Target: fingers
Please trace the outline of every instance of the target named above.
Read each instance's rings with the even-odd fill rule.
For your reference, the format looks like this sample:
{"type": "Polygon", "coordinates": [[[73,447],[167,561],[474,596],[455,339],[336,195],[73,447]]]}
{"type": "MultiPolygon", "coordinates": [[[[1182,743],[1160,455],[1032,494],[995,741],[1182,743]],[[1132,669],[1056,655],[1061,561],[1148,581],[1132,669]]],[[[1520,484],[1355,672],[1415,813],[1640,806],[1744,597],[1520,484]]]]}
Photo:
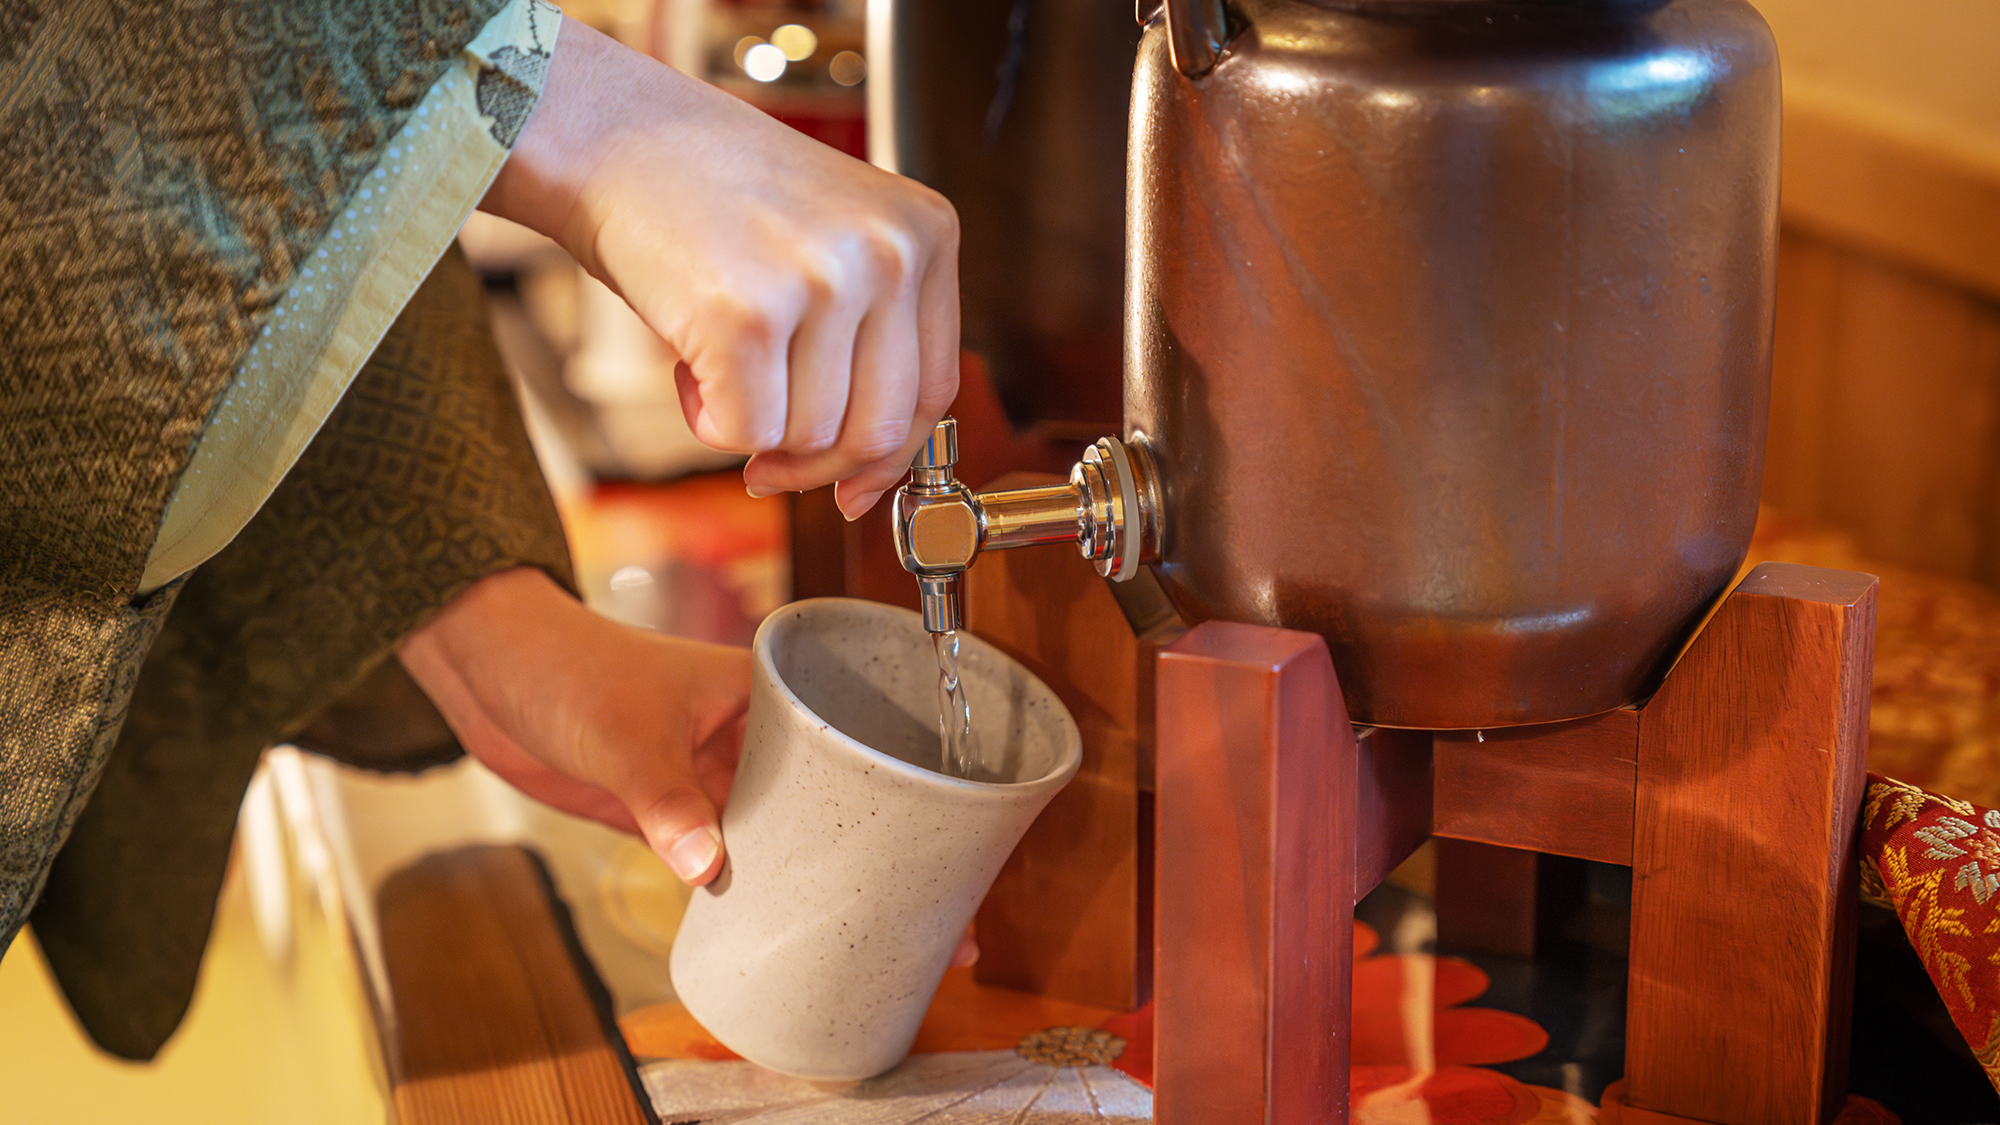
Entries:
{"type": "Polygon", "coordinates": [[[753,458],[744,475],[753,494],[813,488],[832,481],[842,482],[835,499],[849,520],[858,517],[903,476],[912,457],[955,397],[958,383],[959,314],[957,261],[959,232],[956,214],[942,196],[904,181],[904,224],[878,229],[866,244],[877,296],[856,333],[844,417],[836,444],[823,451],[793,445],[753,458]]]}
{"type": "Polygon", "coordinates": [[[885,492],[896,485],[908,471],[912,461],[956,396],[958,377],[955,367],[944,381],[925,385],[920,391],[914,411],[914,418],[906,445],[894,453],[862,467],[850,475],[837,480],[835,487],[835,503],[849,521],[857,519],[871,509],[885,492]]]}
{"type": "MultiPolygon", "coordinates": [[[[561,773],[527,752],[497,723],[448,653],[448,644],[439,632],[424,626],[398,646],[397,658],[450,726],[464,749],[509,785],[546,805],[632,834],[639,830],[625,804],[603,789],[561,773]]],[[[489,584],[518,583],[519,575],[499,575],[488,580],[489,584]]]]}
{"type": "Polygon", "coordinates": [[[714,807],[697,786],[669,781],[650,796],[641,791],[623,795],[648,845],[680,879],[692,886],[706,885],[720,872],[723,856],[723,843],[714,807]]]}
{"type": "Polygon", "coordinates": [[[748,655],[744,650],[669,638],[645,637],[645,642],[664,661],[656,667],[656,679],[674,685],[674,718],[662,725],[647,721],[645,704],[623,718],[611,712],[583,769],[623,801],[651,849],[687,884],[698,886],[713,880],[724,860],[718,810],[727,799],[741,748],[747,707],[748,655]],[[640,733],[662,727],[678,732],[669,738],[649,738],[640,733]]]}
{"type": "Polygon", "coordinates": [[[896,454],[908,444],[922,376],[918,329],[921,282],[935,253],[935,233],[910,225],[878,221],[844,243],[841,276],[850,283],[848,296],[865,300],[865,314],[851,323],[838,314],[809,317],[793,350],[791,421],[784,447],[755,459],[746,471],[746,482],[755,494],[812,488],[850,475],[862,467],[896,454]]]}
{"type": "Polygon", "coordinates": [[[752,299],[717,298],[695,314],[702,330],[673,336],[670,340],[685,340],[675,374],[684,414],[697,439],[718,450],[753,454],[779,448],[785,443],[791,342],[805,307],[802,294],[773,292],[774,286],[752,299]]]}
{"type": "Polygon", "coordinates": [[[537,570],[519,568],[488,576],[460,595],[398,646],[399,658],[473,753],[531,797],[639,834],[678,876],[697,886],[714,878],[723,860],[716,808],[727,796],[740,746],[751,676],[748,650],[669,638],[613,622],[583,607],[537,570]]]}
{"type": "Polygon", "coordinates": [[[646,102],[621,123],[620,141],[598,154],[576,204],[578,241],[587,244],[593,272],[623,296],[684,361],[675,383],[694,436],[711,447],[753,455],[744,477],[754,494],[809,488],[862,475],[843,495],[868,502],[900,476],[910,453],[949,403],[956,386],[958,223],[941,194],[825,148],[709,88],[662,79],[643,88],[675,103],[672,113],[646,102]],[[656,134],[665,144],[630,143],[656,134]]]}
{"type": "MultiPolygon", "coordinates": [[[[918,289],[911,284],[888,309],[865,321],[857,341],[857,368],[860,375],[849,410],[850,426],[860,428],[851,443],[844,443],[850,459],[825,467],[825,479],[843,480],[868,465],[898,456],[911,442],[921,388],[921,358],[918,337],[918,289]]],[[[908,456],[901,457],[906,469],[908,456]]]]}
{"type": "Polygon", "coordinates": [[[929,260],[917,294],[915,333],[919,379],[910,428],[903,446],[836,479],[835,502],[849,521],[858,518],[903,477],[916,453],[956,398],[959,385],[960,313],[958,282],[958,223],[946,204],[941,224],[940,244],[929,260]]]}
{"type": "Polygon", "coordinates": [[[909,452],[949,402],[956,378],[958,225],[955,212],[938,192],[837,153],[726,94],[581,29],[587,51],[552,73],[554,105],[538,112],[519,158],[511,160],[484,204],[556,237],[594,274],[623,296],[688,365],[676,380],[691,430],[706,445],[754,455],[745,480],[756,491],[812,487],[860,475],[845,491],[851,515],[899,476],[909,452]]]}
{"type": "Polygon", "coordinates": [[[919,391],[916,288],[914,284],[878,303],[861,323],[852,341],[852,377],[837,444],[823,452],[804,453],[785,450],[760,458],[753,471],[746,472],[746,482],[767,488],[799,490],[850,476],[863,467],[897,455],[909,442],[919,391]]]}
{"type": "Polygon", "coordinates": [[[603,823],[619,831],[638,833],[639,825],[622,801],[598,786],[569,777],[531,756],[493,720],[477,697],[435,644],[426,644],[421,636],[402,646],[398,655],[445,717],[465,750],[504,780],[528,796],[570,814],[603,823]]]}
{"type": "Polygon", "coordinates": [[[747,724],[747,699],[744,708],[736,712],[732,718],[719,725],[714,732],[696,746],[694,753],[694,769],[697,782],[715,808],[722,808],[726,805],[740,757],[747,724]]]}
{"type": "Polygon", "coordinates": [[[961,340],[961,315],[958,262],[960,236],[957,215],[939,198],[944,210],[940,245],[927,264],[918,295],[918,332],[921,388],[918,397],[918,425],[914,429],[912,449],[921,444],[956,397],[959,384],[959,367],[961,340]]]}
{"type": "Polygon", "coordinates": [[[572,815],[596,821],[621,832],[640,835],[640,826],[624,802],[606,790],[563,774],[536,760],[509,739],[475,739],[463,742],[470,752],[497,775],[528,797],[572,815]]]}
{"type": "Polygon", "coordinates": [[[850,475],[839,479],[835,487],[835,503],[849,521],[855,520],[872,508],[885,492],[896,485],[907,472],[919,449],[930,436],[938,420],[944,416],[957,392],[958,378],[955,366],[946,379],[922,386],[914,410],[914,419],[906,444],[893,454],[861,467],[850,475]]]}
{"type": "Polygon", "coordinates": [[[868,312],[865,286],[852,285],[853,263],[829,260],[813,270],[808,278],[809,310],[790,342],[789,401],[781,451],[806,458],[831,451],[844,439],[843,429],[850,415],[850,390],[857,363],[856,337],[868,312]]]}

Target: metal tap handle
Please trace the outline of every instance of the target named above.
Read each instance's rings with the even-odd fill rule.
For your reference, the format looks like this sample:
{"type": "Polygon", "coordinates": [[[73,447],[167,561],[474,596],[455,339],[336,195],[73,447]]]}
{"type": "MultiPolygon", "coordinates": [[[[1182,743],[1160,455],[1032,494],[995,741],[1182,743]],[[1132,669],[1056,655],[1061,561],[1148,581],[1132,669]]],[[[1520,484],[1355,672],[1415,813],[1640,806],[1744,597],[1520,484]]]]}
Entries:
{"type": "Polygon", "coordinates": [[[912,462],[912,484],[918,491],[934,491],[947,489],[954,485],[954,468],[958,458],[958,449],[955,419],[947,415],[935,425],[929,438],[919,449],[912,462]]]}
{"type": "Polygon", "coordinates": [[[912,463],[912,468],[952,468],[958,459],[958,448],[955,417],[945,416],[934,427],[929,439],[918,451],[912,463]]]}

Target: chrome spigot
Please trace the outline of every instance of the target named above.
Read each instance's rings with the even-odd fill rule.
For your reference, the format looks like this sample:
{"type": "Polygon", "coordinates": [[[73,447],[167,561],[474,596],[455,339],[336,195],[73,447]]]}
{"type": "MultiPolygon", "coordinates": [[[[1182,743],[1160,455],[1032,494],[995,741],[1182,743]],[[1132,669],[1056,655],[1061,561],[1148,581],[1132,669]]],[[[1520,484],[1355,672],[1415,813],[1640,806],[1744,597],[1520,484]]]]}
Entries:
{"type": "Polygon", "coordinates": [[[953,476],[957,455],[956,421],[948,416],[940,422],[913,461],[910,480],[896,492],[893,524],[896,547],[903,566],[918,578],[925,626],[934,633],[963,627],[963,574],[983,550],[1073,541],[1102,574],[1123,582],[1137,573],[1140,564],[1157,560],[1161,538],[1160,508],[1151,460],[1140,439],[1129,444],[1106,436],[1092,445],[1072,469],[1067,484],[973,493],[953,476]]]}
{"type": "Polygon", "coordinates": [[[913,460],[910,480],[897,490],[894,511],[894,536],[901,564],[918,578],[924,624],[934,634],[956,629],[963,624],[962,574],[980,549],[978,499],[954,478],[953,472],[958,456],[955,419],[947,417],[936,425],[931,436],[913,460]]]}

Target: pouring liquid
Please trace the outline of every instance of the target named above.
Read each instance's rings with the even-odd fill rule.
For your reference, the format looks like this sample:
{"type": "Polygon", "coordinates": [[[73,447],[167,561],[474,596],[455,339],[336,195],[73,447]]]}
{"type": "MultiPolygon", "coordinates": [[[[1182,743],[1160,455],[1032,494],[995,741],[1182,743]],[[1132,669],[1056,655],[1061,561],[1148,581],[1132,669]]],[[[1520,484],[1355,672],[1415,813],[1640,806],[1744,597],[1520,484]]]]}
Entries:
{"type": "Polygon", "coordinates": [[[942,756],[942,772],[952,777],[973,778],[981,766],[973,742],[969,707],[959,675],[959,645],[956,630],[932,634],[939,672],[940,731],[942,756]]]}

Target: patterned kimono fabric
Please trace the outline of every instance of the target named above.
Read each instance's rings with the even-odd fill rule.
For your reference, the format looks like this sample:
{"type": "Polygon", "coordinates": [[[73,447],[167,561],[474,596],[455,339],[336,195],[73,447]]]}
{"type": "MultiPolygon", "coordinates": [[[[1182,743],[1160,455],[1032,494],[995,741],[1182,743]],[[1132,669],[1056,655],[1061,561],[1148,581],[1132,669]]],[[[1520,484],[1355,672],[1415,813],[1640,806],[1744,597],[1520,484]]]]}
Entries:
{"type": "Polygon", "coordinates": [[[262,748],[285,737],[380,768],[416,768],[456,754],[456,744],[391,657],[395,643],[482,575],[528,564],[568,581],[567,552],[484,323],[478,282],[460,257],[437,258],[499,164],[538,95],[549,53],[529,43],[469,55],[507,17],[529,29],[553,27],[531,0],[298,0],[250,4],[185,0],[37,0],[0,6],[0,328],[0,951],[28,919],[83,1026],[113,1054],[151,1058],[185,1014],[221,884],[237,807],[262,748]],[[237,393],[285,396],[316,379],[321,407],[278,419],[298,436],[230,528],[234,539],[191,573],[140,593],[163,518],[217,418],[237,393]],[[354,268],[321,307],[300,300],[313,266],[360,232],[351,219],[429,137],[450,135],[461,152],[485,144],[484,165],[423,179],[443,184],[354,268]],[[245,378],[249,355],[284,312],[311,346],[266,352],[261,381],[245,378]],[[398,744],[346,735],[383,728],[425,731],[398,744]]]}
{"type": "Polygon", "coordinates": [[[2000,810],[1985,809],[1871,773],[1862,821],[1861,895],[1894,910],[1959,1030],[1996,1089],[2000,1091],[2000,810]]]}

